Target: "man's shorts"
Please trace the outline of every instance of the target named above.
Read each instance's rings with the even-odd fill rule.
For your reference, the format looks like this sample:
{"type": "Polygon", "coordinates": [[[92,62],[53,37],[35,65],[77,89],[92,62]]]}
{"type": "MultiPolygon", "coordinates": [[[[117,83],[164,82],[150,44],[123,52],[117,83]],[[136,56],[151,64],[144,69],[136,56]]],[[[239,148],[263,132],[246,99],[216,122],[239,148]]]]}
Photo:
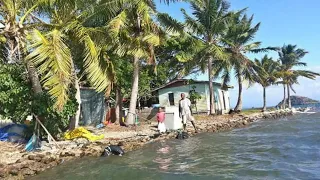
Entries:
{"type": "Polygon", "coordinates": [[[192,115],[190,114],[185,114],[187,115],[182,115],[182,123],[185,124],[188,122],[186,121],[194,121],[194,119],[192,115]]]}

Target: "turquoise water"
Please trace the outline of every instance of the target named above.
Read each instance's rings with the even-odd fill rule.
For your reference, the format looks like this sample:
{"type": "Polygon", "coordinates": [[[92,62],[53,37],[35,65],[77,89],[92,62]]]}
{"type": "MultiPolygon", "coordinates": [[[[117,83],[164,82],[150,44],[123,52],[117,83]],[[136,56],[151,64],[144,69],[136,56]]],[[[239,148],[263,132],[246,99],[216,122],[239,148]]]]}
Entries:
{"type": "Polygon", "coordinates": [[[106,158],[86,158],[71,162],[66,163],[29,179],[64,180],[87,180],[91,179],[104,180],[123,180],[130,179],[134,180],[138,179],[145,180],[174,180],[178,179],[191,180],[236,179],[320,179],[320,113],[315,114],[302,114],[278,120],[269,120],[257,122],[246,128],[232,130],[232,131],[220,133],[207,133],[198,135],[185,140],[171,140],[163,142],[153,143],[140,150],[128,153],[124,156],[120,157],[114,156],[106,158]]]}

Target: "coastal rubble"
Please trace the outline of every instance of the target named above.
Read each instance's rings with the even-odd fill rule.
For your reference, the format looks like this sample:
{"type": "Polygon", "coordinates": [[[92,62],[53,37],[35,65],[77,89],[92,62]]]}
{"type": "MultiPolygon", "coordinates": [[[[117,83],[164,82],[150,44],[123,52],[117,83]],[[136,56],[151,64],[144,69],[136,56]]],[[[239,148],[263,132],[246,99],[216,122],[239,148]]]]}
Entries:
{"type": "MultiPolygon", "coordinates": [[[[27,176],[33,176],[47,169],[58,165],[66,161],[87,156],[100,156],[106,146],[111,145],[118,145],[122,147],[125,152],[132,151],[140,148],[144,145],[151,142],[162,140],[175,138],[178,133],[173,131],[162,135],[158,134],[154,124],[145,123],[140,125],[140,127],[122,131],[111,131],[106,128],[107,131],[99,130],[100,133],[105,133],[105,139],[94,142],[90,142],[86,139],[82,138],[76,139],[72,141],[58,141],[60,148],[58,148],[54,145],[50,144],[45,144],[40,152],[23,152],[22,149],[2,149],[2,155],[0,155],[0,179],[22,179],[27,176]],[[4,153],[4,151],[13,151],[10,153],[4,153]],[[9,154],[14,157],[8,159],[9,154]]],[[[283,117],[294,114],[291,110],[279,110],[277,111],[259,113],[248,115],[237,115],[205,116],[197,116],[196,124],[199,132],[219,132],[242,127],[249,125],[251,123],[260,119],[270,119],[283,118],[283,117]]],[[[190,136],[195,134],[191,126],[187,128],[190,136]]]]}

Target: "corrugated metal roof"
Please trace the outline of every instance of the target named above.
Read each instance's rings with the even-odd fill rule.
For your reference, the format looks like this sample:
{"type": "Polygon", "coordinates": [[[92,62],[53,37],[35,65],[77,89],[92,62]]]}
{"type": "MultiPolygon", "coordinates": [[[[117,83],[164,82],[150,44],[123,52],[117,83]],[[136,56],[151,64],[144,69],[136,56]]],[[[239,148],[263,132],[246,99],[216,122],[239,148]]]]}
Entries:
{"type": "MultiPolygon", "coordinates": [[[[152,90],[152,92],[165,88],[170,85],[174,84],[178,82],[186,82],[190,81],[192,83],[190,84],[203,83],[209,83],[209,81],[191,80],[193,79],[177,79],[175,80],[174,80],[164,85],[159,87],[152,90]]],[[[222,86],[221,83],[213,82],[213,84],[218,86],[222,86]]],[[[226,86],[229,88],[233,88],[233,86],[228,86],[230,85],[226,86]]]]}

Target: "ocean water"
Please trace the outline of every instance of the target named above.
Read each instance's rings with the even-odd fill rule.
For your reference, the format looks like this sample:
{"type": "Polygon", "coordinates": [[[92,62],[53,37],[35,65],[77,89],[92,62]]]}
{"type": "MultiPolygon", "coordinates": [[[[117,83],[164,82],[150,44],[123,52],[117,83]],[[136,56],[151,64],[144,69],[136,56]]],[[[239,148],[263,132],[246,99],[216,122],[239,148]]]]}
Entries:
{"type": "Polygon", "coordinates": [[[141,180],[201,180],[224,179],[320,179],[320,113],[312,114],[300,114],[290,117],[278,120],[268,120],[257,122],[245,128],[219,133],[206,133],[195,136],[185,140],[174,140],[152,143],[140,150],[130,152],[121,157],[115,156],[104,158],[85,158],[63,164],[29,179],[64,180],[141,180]]]}

